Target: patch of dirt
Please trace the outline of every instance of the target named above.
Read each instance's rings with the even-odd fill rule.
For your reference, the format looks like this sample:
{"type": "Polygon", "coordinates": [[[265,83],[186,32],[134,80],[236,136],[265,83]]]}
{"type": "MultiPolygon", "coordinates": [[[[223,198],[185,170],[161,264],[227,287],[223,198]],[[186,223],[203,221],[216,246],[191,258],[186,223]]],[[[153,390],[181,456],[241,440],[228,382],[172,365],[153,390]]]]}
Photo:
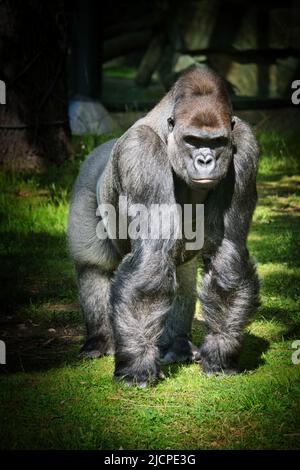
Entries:
{"type": "Polygon", "coordinates": [[[85,330],[83,326],[68,325],[51,327],[51,325],[41,325],[30,320],[23,323],[1,322],[1,339],[6,343],[7,363],[5,366],[0,366],[0,371],[4,373],[33,370],[46,370],[52,367],[56,367],[64,363],[71,355],[75,358],[83,341],[85,330]]]}

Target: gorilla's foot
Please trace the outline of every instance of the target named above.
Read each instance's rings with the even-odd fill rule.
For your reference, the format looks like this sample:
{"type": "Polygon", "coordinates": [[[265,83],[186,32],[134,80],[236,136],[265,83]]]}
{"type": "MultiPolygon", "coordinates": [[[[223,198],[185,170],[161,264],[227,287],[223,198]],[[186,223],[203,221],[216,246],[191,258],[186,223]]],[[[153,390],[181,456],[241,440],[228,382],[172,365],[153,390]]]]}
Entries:
{"type": "Polygon", "coordinates": [[[164,379],[165,377],[164,373],[160,370],[158,365],[156,363],[146,368],[141,368],[116,366],[114,377],[115,381],[120,382],[122,381],[124,384],[130,387],[134,386],[142,388],[146,388],[148,386],[154,385],[160,380],[164,379]]]}
{"type": "Polygon", "coordinates": [[[85,357],[93,359],[106,355],[114,355],[114,347],[112,344],[111,340],[106,338],[102,335],[98,335],[88,338],[85,343],[80,350],[79,357],[85,357]]]}
{"type": "Polygon", "coordinates": [[[165,379],[165,375],[162,371],[158,371],[160,372],[154,376],[155,375],[149,374],[148,373],[148,372],[132,375],[128,375],[130,374],[125,375],[121,373],[120,374],[116,372],[114,375],[114,380],[118,382],[123,382],[126,386],[130,387],[134,387],[145,388],[151,386],[156,385],[159,380],[161,380],[165,379]]]}
{"type": "Polygon", "coordinates": [[[204,373],[209,376],[222,375],[235,375],[238,373],[238,369],[236,361],[231,360],[231,361],[227,360],[226,364],[223,360],[222,364],[219,360],[218,362],[207,356],[203,355],[201,351],[201,360],[199,361],[201,366],[204,373]]]}
{"type": "Polygon", "coordinates": [[[165,365],[166,364],[179,363],[200,362],[200,352],[198,348],[190,341],[184,338],[177,338],[170,347],[161,351],[160,363],[165,365]]]}
{"type": "Polygon", "coordinates": [[[201,358],[200,361],[203,372],[210,376],[215,375],[234,375],[238,373],[238,355],[240,348],[240,344],[236,339],[227,337],[220,335],[209,334],[205,339],[205,341],[200,351],[201,358]]]}

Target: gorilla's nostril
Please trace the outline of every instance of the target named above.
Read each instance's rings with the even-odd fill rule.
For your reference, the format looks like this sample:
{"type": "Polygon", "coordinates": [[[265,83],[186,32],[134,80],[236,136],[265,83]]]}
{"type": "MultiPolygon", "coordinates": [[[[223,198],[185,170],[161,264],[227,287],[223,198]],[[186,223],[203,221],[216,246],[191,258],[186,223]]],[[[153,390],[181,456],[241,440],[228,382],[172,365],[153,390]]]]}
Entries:
{"type": "Polygon", "coordinates": [[[197,166],[206,167],[212,164],[213,162],[213,158],[210,156],[205,156],[201,155],[196,158],[196,164],[197,166]]]}
{"type": "Polygon", "coordinates": [[[196,164],[200,165],[198,166],[203,166],[205,165],[205,161],[204,157],[200,156],[196,158],[196,164]]]}

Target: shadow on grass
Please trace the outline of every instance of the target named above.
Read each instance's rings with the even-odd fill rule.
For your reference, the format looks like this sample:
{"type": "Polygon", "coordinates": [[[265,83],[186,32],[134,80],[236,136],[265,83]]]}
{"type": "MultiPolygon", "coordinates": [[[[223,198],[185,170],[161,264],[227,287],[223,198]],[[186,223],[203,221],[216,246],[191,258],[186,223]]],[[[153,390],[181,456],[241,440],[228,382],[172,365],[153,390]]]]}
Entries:
{"type": "Polygon", "coordinates": [[[274,264],[279,263],[285,263],[288,268],[295,268],[300,267],[300,259],[294,255],[299,251],[300,236],[299,235],[299,221],[296,219],[294,225],[292,217],[280,217],[274,216],[272,222],[268,223],[257,223],[253,224],[252,235],[256,235],[261,238],[257,241],[252,239],[249,243],[251,255],[255,257],[262,264],[270,263],[274,264]],[[281,225],[275,225],[279,220],[280,218],[281,225]]]}
{"type": "Polygon", "coordinates": [[[25,234],[4,231],[1,235],[0,274],[0,304],[1,308],[0,323],[1,339],[5,341],[7,354],[7,364],[0,367],[1,372],[9,372],[45,370],[76,361],[84,330],[78,304],[73,301],[77,299],[77,294],[72,265],[67,252],[65,237],[41,232],[25,234]]]}
{"type": "Polygon", "coordinates": [[[261,356],[270,348],[270,343],[265,339],[257,336],[247,332],[244,336],[244,342],[239,362],[239,370],[242,372],[252,371],[265,364],[265,359],[261,356]]]}
{"type": "MultiPolygon", "coordinates": [[[[262,354],[268,350],[270,345],[269,341],[265,339],[248,332],[244,333],[244,340],[239,363],[239,367],[240,371],[249,371],[254,370],[265,363],[265,361],[262,357],[262,354]]],[[[194,323],[196,327],[195,344],[200,347],[204,339],[206,333],[206,329],[205,322],[194,318],[194,323]]]]}
{"type": "Polygon", "coordinates": [[[58,336],[52,344],[45,344],[51,339],[45,336],[38,337],[40,339],[34,338],[35,343],[18,345],[7,343],[7,364],[4,366],[0,366],[0,372],[9,374],[21,372],[39,372],[61,367],[73,365],[78,362],[79,342],[72,340],[67,341],[66,339],[59,337],[58,336]]]}
{"type": "Polygon", "coordinates": [[[29,235],[10,233],[5,233],[1,235],[1,243],[4,248],[3,252],[0,256],[0,261],[1,265],[0,274],[1,289],[0,296],[1,309],[2,313],[9,315],[13,314],[17,318],[22,307],[35,304],[46,300],[55,301],[58,299],[74,298],[76,289],[73,277],[73,269],[67,253],[65,237],[50,235],[46,233],[33,233],[29,235]]]}
{"type": "MultiPolygon", "coordinates": [[[[7,365],[2,368],[2,372],[13,373],[22,371],[23,372],[43,371],[68,365],[78,364],[83,360],[78,358],[78,353],[83,340],[84,331],[83,327],[67,327],[56,328],[55,333],[49,333],[48,330],[42,330],[35,331],[34,328],[21,338],[18,334],[7,343],[7,365]]],[[[261,356],[269,347],[269,341],[246,332],[240,362],[240,371],[247,371],[254,370],[265,363],[261,356]]],[[[167,376],[176,376],[185,364],[172,364],[161,367],[167,376]]],[[[204,336],[204,330],[203,326],[204,322],[196,320],[198,338],[204,336]]],[[[198,348],[202,342],[197,341],[198,348]]]]}
{"type": "Polygon", "coordinates": [[[260,183],[273,183],[280,182],[284,179],[283,178],[295,176],[295,172],[292,170],[284,171],[284,173],[281,169],[271,173],[259,173],[257,178],[257,182],[260,183]]]}
{"type": "MultiPolygon", "coordinates": [[[[244,341],[239,363],[239,371],[242,372],[252,371],[266,363],[262,355],[270,348],[270,343],[265,339],[250,333],[246,332],[244,336],[244,341]]],[[[205,336],[206,332],[205,322],[194,318],[193,325],[193,342],[197,347],[201,347],[201,345],[205,336]]],[[[163,371],[167,377],[176,377],[180,372],[180,371],[186,364],[178,363],[180,364],[170,364],[162,367],[163,371]]]]}
{"type": "Polygon", "coordinates": [[[298,310],[288,312],[287,309],[274,308],[268,307],[269,308],[263,307],[258,314],[257,319],[262,321],[267,320],[271,321],[275,320],[278,323],[284,327],[284,331],[280,333],[280,338],[276,338],[282,341],[296,339],[299,337],[300,331],[300,326],[298,322],[292,318],[294,313],[299,315],[298,310]]]}

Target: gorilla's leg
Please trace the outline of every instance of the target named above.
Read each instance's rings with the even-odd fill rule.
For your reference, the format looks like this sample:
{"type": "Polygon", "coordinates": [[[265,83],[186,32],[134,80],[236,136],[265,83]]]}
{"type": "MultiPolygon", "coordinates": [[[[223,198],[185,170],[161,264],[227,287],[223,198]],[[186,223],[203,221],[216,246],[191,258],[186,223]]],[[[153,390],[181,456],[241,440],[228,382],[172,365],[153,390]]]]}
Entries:
{"type": "Polygon", "coordinates": [[[222,373],[230,374],[237,372],[238,364],[238,358],[242,343],[243,331],[249,321],[251,313],[259,306],[259,282],[257,277],[255,265],[249,260],[247,248],[224,239],[218,251],[211,257],[210,261],[206,260],[206,273],[203,280],[203,290],[201,298],[204,317],[209,330],[201,350],[201,361],[203,369],[207,374],[222,373]]]}
{"type": "Polygon", "coordinates": [[[167,317],[163,332],[159,342],[161,358],[161,363],[166,364],[177,362],[187,362],[199,359],[199,351],[191,342],[191,334],[192,322],[195,310],[196,294],[196,278],[198,263],[198,258],[194,259],[178,267],[176,271],[177,289],[172,308],[167,317]]]}
{"type": "Polygon", "coordinates": [[[150,383],[155,381],[162,376],[159,367],[159,353],[158,342],[166,316],[171,308],[174,292],[175,267],[166,260],[161,250],[151,250],[151,242],[146,241],[144,248],[138,249],[124,258],[116,273],[111,290],[112,320],[115,343],[115,379],[124,379],[128,385],[134,384],[143,387],[150,383]]]}
{"type": "Polygon", "coordinates": [[[110,303],[109,299],[111,280],[111,276],[103,272],[96,267],[87,266],[85,267],[77,267],[77,280],[79,288],[80,300],[85,319],[87,331],[87,339],[81,350],[81,355],[93,358],[108,354],[114,354],[114,347],[113,336],[109,318],[110,303]]]}

